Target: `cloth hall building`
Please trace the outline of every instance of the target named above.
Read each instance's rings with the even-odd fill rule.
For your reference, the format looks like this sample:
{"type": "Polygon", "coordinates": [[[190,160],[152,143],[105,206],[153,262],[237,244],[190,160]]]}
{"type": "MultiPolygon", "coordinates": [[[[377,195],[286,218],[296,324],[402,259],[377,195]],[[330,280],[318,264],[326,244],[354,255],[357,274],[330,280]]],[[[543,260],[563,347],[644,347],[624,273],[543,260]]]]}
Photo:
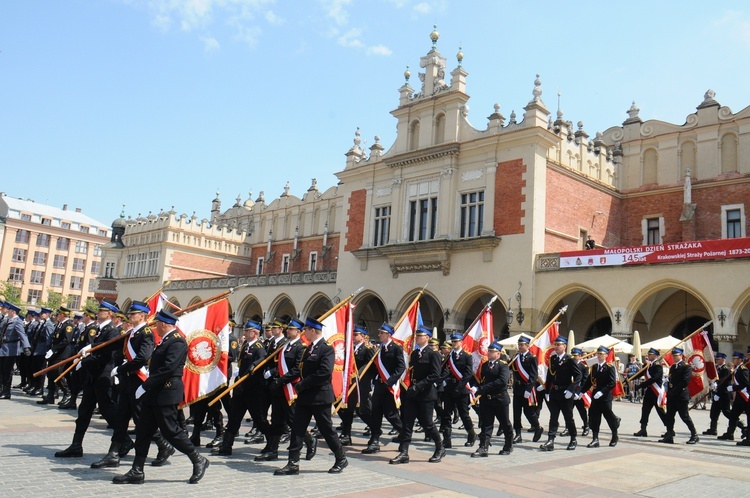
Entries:
{"type": "Polygon", "coordinates": [[[624,122],[592,136],[545,105],[539,75],[530,85],[530,99],[519,115],[502,116],[496,104],[486,118],[468,117],[468,76],[459,53],[453,67],[437,49],[438,33],[431,33],[432,48],[420,59],[418,79],[407,72],[392,114],[397,122],[397,139],[386,148],[376,136],[372,146],[363,150],[359,129],[331,188],[319,191],[316,180],[298,197],[287,184],[280,196],[267,202],[263,193],[222,210],[218,192],[208,219],[166,212],[133,219],[122,216],[113,223],[112,241],[104,250],[103,260],[108,272],[100,278],[97,295],[125,300],[145,298],[166,282],[165,294],[183,308],[230,287],[242,286],[229,298],[235,319],[319,315],[339,299],[363,287],[355,299],[355,318],[373,334],[382,321],[394,322],[426,284],[420,307],[426,325],[438,327],[440,337],[453,330],[463,331],[493,296],[500,296],[493,308],[496,337],[537,331],[566,304],[568,312],[560,318],[562,331],[574,330],[578,342],[606,334],[629,340],[637,329],[643,342],[669,335],[682,337],[709,320],[714,344],[726,353],[750,343],[750,282],[750,242],[745,208],[750,202],[750,106],[736,113],[719,103],[711,90],[687,107],[683,125],[642,119],[634,102],[624,122]],[[590,236],[594,249],[585,249],[590,236]]]}

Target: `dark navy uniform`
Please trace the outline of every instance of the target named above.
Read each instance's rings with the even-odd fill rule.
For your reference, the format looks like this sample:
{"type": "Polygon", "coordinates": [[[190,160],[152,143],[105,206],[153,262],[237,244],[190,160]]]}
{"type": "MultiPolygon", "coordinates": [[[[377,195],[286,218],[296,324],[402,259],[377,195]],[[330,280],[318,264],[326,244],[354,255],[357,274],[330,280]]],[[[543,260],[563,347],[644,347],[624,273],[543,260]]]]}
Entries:
{"type": "Polygon", "coordinates": [[[460,418],[468,434],[467,446],[472,446],[476,439],[472,420],[469,414],[469,391],[467,384],[473,379],[473,357],[465,351],[453,349],[449,355],[443,368],[442,377],[445,383],[443,395],[443,414],[441,420],[441,431],[444,435],[445,444],[447,448],[451,448],[452,420],[452,414],[456,408],[460,418]],[[460,379],[455,376],[453,367],[459,373],[460,379]]]}
{"type": "MultiPolygon", "coordinates": [[[[54,325],[54,330],[49,345],[49,351],[51,351],[51,356],[47,358],[49,366],[70,357],[72,349],[71,343],[72,335],[74,331],[72,320],[68,318],[54,325]]],[[[55,380],[66,367],[59,367],[50,371],[46,374],[47,378],[48,392],[47,397],[37,403],[41,404],[53,404],[56,397],[57,391],[55,380]]],[[[61,389],[65,396],[68,392],[67,384],[63,379],[61,382],[61,389]]]]}
{"type": "MultiPolygon", "coordinates": [[[[363,421],[368,427],[370,424],[372,384],[377,369],[372,364],[366,373],[359,379],[357,388],[348,396],[347,403],[347,408],[338,411],[342,421],[342,437],[350,437],[355,412],[363,421]]],[[[375,355],[375,348],[364,341],[354,347],[354,358],[358,372],[362,372],[365,367],[375,355]]]]}
{"type": "Polygon", "coordinates": [[[479,398],[480,412],[480,450],[489,446],[490,438],[492,437],[495,417],[499,420],[500,425],[505,437],[503,451],[507,454],[512,451],[513,432],[509,416],[510,399],[507,392],[510,370],[506,362],[502,360],[486,361],[480,368],[478,374],[478,385],[475,393],[479,398]]]}
{"type": "Polygon", "coordinates": [[[30,344],[26,335],[23,321],[18,315],[12,317],[8,317],[0,330],[0,398],[5,399],[10,399],[11,395],[11,390],[13,366],[19,356],[31,354],[30,344]]]}
{"type": "Polygon", "coordinates": [[[673,443],[674,434],[675,415],[678,414],[690,431],[691,437],[688,443],[693,444],[698,441],[696,429],[690,416],[688,407],[690,398],[688,387],[692,374],[692,369],[690,365],[686,363],[682,359],[670,366],[669,377],[669,388],[667,394],[667,409],[665,418],[667,429],[667,434],[659,442],[673,443]]]}
{"type": "MultiPolygon", "coordinates": [[[[728,428],[726,433],[718,437],[718,439],[725,440],[733,440],[735,430],[739,423],[741,414],[750,415],[750,372],[744,362],[744,357],[738,356],[736,352],[734,357],[741,358],[743,362],[736,366],[731,381],[727,387],[729,391],[735,393],[734,401],[732,407],[729,419],[728,428]]],[[[750,445],[750,439],[745,438],[737,445],[750,445]]]]}
{"type": "Polygon", "coordinates": [[[553,443],[558,430],[560,412],[562,412],[571,440],[569,447],[575,448],[577,432],[573,415],[574,395],[578,390],[582,376],[579,366],[566,352],[561,357],[554,353],[550,356],[550,364],[545,386],[547,392],[549,396],[548,405],[550,412],[550,419],[548,433],[550,439],[542,448],[553,443]]]}
{"type": "Polygon", "coordinates": [[[382,431],[382,420],[384,416],[400,434],[403,428],[393,394],[389,389],[397,385],[406,368],[402,346],[391,340],[386,344],[382,345],[378,354],[380,358],[374,361],[381,361],[389,377],[384,378],[383,373],[379,371],[375,379],[372,397],[372,409],[370,421],[371,436],[367,446],[378,444],[382,431]]]}
{"type": "MultiPolygon", "coordinates": [[[[644,391],[640,422],[640,431],[633,435],[643,437],[647,436],[647,427],[651,411],[655,407],[657,408],[656,412],[663,424],[666,426],[666,416],[664,410],[659,407],[657,392],[662,389],[663,379],[663,368],[660,363],[652,362],[644,372],[644,378],[638,386],[638,388],[644,391]]],[[[658,355],[658,351],[654,354],[658,355]]]]}
{"type": "Polygon", "coordinates": [[[585,382],[582,389],[584,392],[591,388],[592,394],[591,405],[589,409],[589,419],[590,425],[593,435],[592,447],[598,445],[598,436],[600,429],[602,416],[604,417],[612,433],[612,439],[609,446],[615,446],[618,441],[619,418],[615,416],[612,410],[612,390],[616,386],[617,378],[617,373],[613,365],[606,363],[596,363],[591,368],[589,377],[585,382]]]}
{"type": "Polygon", "coordinates": [[[709,430],[703,432],[704,435],[717,435],[717,428],[719,416],[721,413],[729,420],[731,412],[731,393],[727,391],[727,387],[731,382],[732,372],[730,367],[725,363],[717,367],[718,381],[712,395],[712,401],[710,413],[710,426],[709,430]]]}
{"type": "Polygon", "coordinates": [[[517,442],[521,442],[521,433],[522,423],[521,416],[522,412],[530,423],[535,432],[535,442],[539,440],[542,431],[540,425],[536,405],[533,404],[533,400],[537,399],[535,390],[537,385],[538,371],[538,362],[536,356],[528,351],[525,353],[518,353],[515,358],[511,361],[510,367],[513,372],[513,426],[515,433],[515,438],[517,442]]]}

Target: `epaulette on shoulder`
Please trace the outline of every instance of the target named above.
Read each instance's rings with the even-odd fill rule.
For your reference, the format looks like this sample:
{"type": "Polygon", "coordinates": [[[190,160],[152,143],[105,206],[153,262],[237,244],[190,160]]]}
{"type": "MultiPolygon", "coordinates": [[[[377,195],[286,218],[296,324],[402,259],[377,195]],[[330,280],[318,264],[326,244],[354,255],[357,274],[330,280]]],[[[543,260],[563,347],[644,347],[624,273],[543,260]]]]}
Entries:
{"type": "Polygon", "coordinates": [[[148,325],[144,327],[142,331],[144,335],[145,334],[153,334],[153,331],[148,325]]]}
{"type": "Polygon", "coordinates": [[[257,349],[261,348],[262,346],[262,344],[258,341],[256,341],[253,345],[254,348],[257,349]]]}

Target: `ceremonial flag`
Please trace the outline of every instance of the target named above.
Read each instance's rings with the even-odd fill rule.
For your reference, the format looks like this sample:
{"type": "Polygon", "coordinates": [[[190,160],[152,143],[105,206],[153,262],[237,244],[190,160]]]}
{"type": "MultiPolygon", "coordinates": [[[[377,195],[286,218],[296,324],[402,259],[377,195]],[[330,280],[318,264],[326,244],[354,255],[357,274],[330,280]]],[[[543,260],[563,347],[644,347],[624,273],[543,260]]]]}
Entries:
{"type": "Polygon", "coordinates": [[[228,356],[230,327],[229,322],[229,301],[225,298],[186,314],[179,317],[176,325],[181,334],[185,336],[188,346],[187,358],[183,374],[184,392],[184,399],[181,407],[189,405],[212,394],[216,390],[227,385],[228,356]]]}
{"type": "Polygon", "coordinates": [[[699,399],[709,390],[711,382],[718,380],[718,375],[715,364],[714,355],[708,336],[708,332],[702,330],[687,341],[685,341],[683,346],[685,362],[692,367],[692,376],[688,386],[688,390],[692,401],[699,399]]]}
{"type": "Polygon", "coordinates": [[[473,371],[476,376],[483,363],[487,361],[487,347],[494,341],[493,324],[493,317],[491,309],[485,308],[482,312],[479,318],[469,330],[464,334],[463,345],[463,349],[473,357],[473,371]]]}
{"type": "MultiPolygon", "coordinates": [[[[150,311],[147,317],[146,322],[150,321],[156,313],[166,306],[172,307],[175,311],[180,311],[179,307],[170,302],[164,292],[160,291],[151,297],[147,304],[150,311]]],[[[155,345],[157,345],[161,342],[161,338],[156,334],[154,334],[155,345]]]]}
{"type": "Polygon", "coordinates": [[[614,347],[610,347],[608,355],[606,361],[615,368],[616,377],[616,381],[615,386],[612,390],[613,399],[617,399],[623,397],[625,393],[622,383],[622,379],[620,374],[619,369],[617,364],[619,360],[615,356],[614,347]]]}
{"type": "Polygon", "coordinates": [[[546,377],[549,366],[549,359],[554,350],[553,344],[559,335],[559,326],[560,322],[554,322],[531,344],[530,351],[538,358],[538,377],[539,381],[543,386],[546,381],[546,377]]]}
{"type": "MultiPolygon", "coordinates": [[[[348,302],[322,321],[323,325],[323,337],[328,344],[332,346],[335,352],[335,361],[332,382],[334,394],[337,399],[344,393],[348,393],[352,377],[356,375],[356,366],[353,353],[353,330],[354,326],[352,312],[354,306],[348,302]]],[[[347,399],[342,399],[342,407],[346,408],[347,399]]]]}

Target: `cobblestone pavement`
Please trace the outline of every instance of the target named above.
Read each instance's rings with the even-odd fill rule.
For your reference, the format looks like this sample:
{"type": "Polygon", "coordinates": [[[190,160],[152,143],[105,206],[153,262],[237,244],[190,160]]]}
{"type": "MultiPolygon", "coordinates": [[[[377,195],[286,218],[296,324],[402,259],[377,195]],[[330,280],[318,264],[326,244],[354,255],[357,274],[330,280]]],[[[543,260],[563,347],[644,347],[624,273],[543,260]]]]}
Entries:
{"type": "MultiPolygon", "coordinates": [[[[608,447],[609,431],[602,431],[602,447],[598,449],[585,448],[591,437],[580,437],[577,451],[565,451],[568,438],[558,438],[558,449],[552,453],[539,451],[538,445],[530,442],[530,434],[524,433],[525,442],[516,446],[511,456],[498,456],[502,441],[496,439],[489,458],[473,459],[468,456],[476,449],[463,447],[465,432],[455,429],[452,448],[442,463],[432,464],[426,462],[433,450],[433,443],[423,443],[421,434],[416,434],[409,465],[389,465],[388,460],[397,454],[397,443],[388,443],[379,454],[368,456],[359,454],[367,440],[361,434],[363,425],[355,425],[353,446],[346,448],[351,464],[340,476],[326,474],[334,459],[321,439],[318,455],[313,461],[301,461],[301,475],[291,477],[276,477],[271,471],[284,465],[285,450],[279,462],[256,463],[251,460],[261,446],[242,444],[242,438],[237,439],[232,457],[209,456],[211,463],[204,479],[197,485],[186,484],[192,468],[186,456],[177,453],[161,468],[145,467],[146,483],[142,486],[116,486],[111,483],[112,476],[126,472],[132,461],[132,451],[118,469],[94,470],[88,466],[107,452],[111,433],[102,419],[95,417],[84,440],[84,458],[58,459],[52,455],[69,444],[73,433],[75,413],[35,404],[36,400],[13,389],[13,399],[0,402],[0,481],[2,495],[17,497],[99,496],[116,493],[120,496],[138,496],[144,493],[155,496],[205,496],[218,491],[253,496],[348,496],[360,498],[364,491],[371,496],[441,496],[646,496],[650,497],[744,495],[750,479],[747,469],[750,447],[737,447],[734,442],[719,441],[714,437],[702,436],[699,444],[690,447],[684,444],[688,437],[685,427],[678,419],[676,445],[667,445],[656,442],[663,429],[653,413],[647,439],[631,436],[638,428],[641,404],[614,402],[615,412],[623,419],[620,444],[614,448],[608,447]]],[[[691,413],[700,433],[708,427],[708,411],[695,409],[691,413]]],[[[719,423],[720,434],[726,428],[726,420],[719,423]]],[[[157,449],[152,445],[150,457],[154,457],[157,449]]],[[[546,409],[541,419],[546,423],[548,417],[546,409]]],[[[212,436],[211,432],[203,440],[205,445],[212,436]]],[[[243,425],[241,434],[250,429],[243,425]]]]}

